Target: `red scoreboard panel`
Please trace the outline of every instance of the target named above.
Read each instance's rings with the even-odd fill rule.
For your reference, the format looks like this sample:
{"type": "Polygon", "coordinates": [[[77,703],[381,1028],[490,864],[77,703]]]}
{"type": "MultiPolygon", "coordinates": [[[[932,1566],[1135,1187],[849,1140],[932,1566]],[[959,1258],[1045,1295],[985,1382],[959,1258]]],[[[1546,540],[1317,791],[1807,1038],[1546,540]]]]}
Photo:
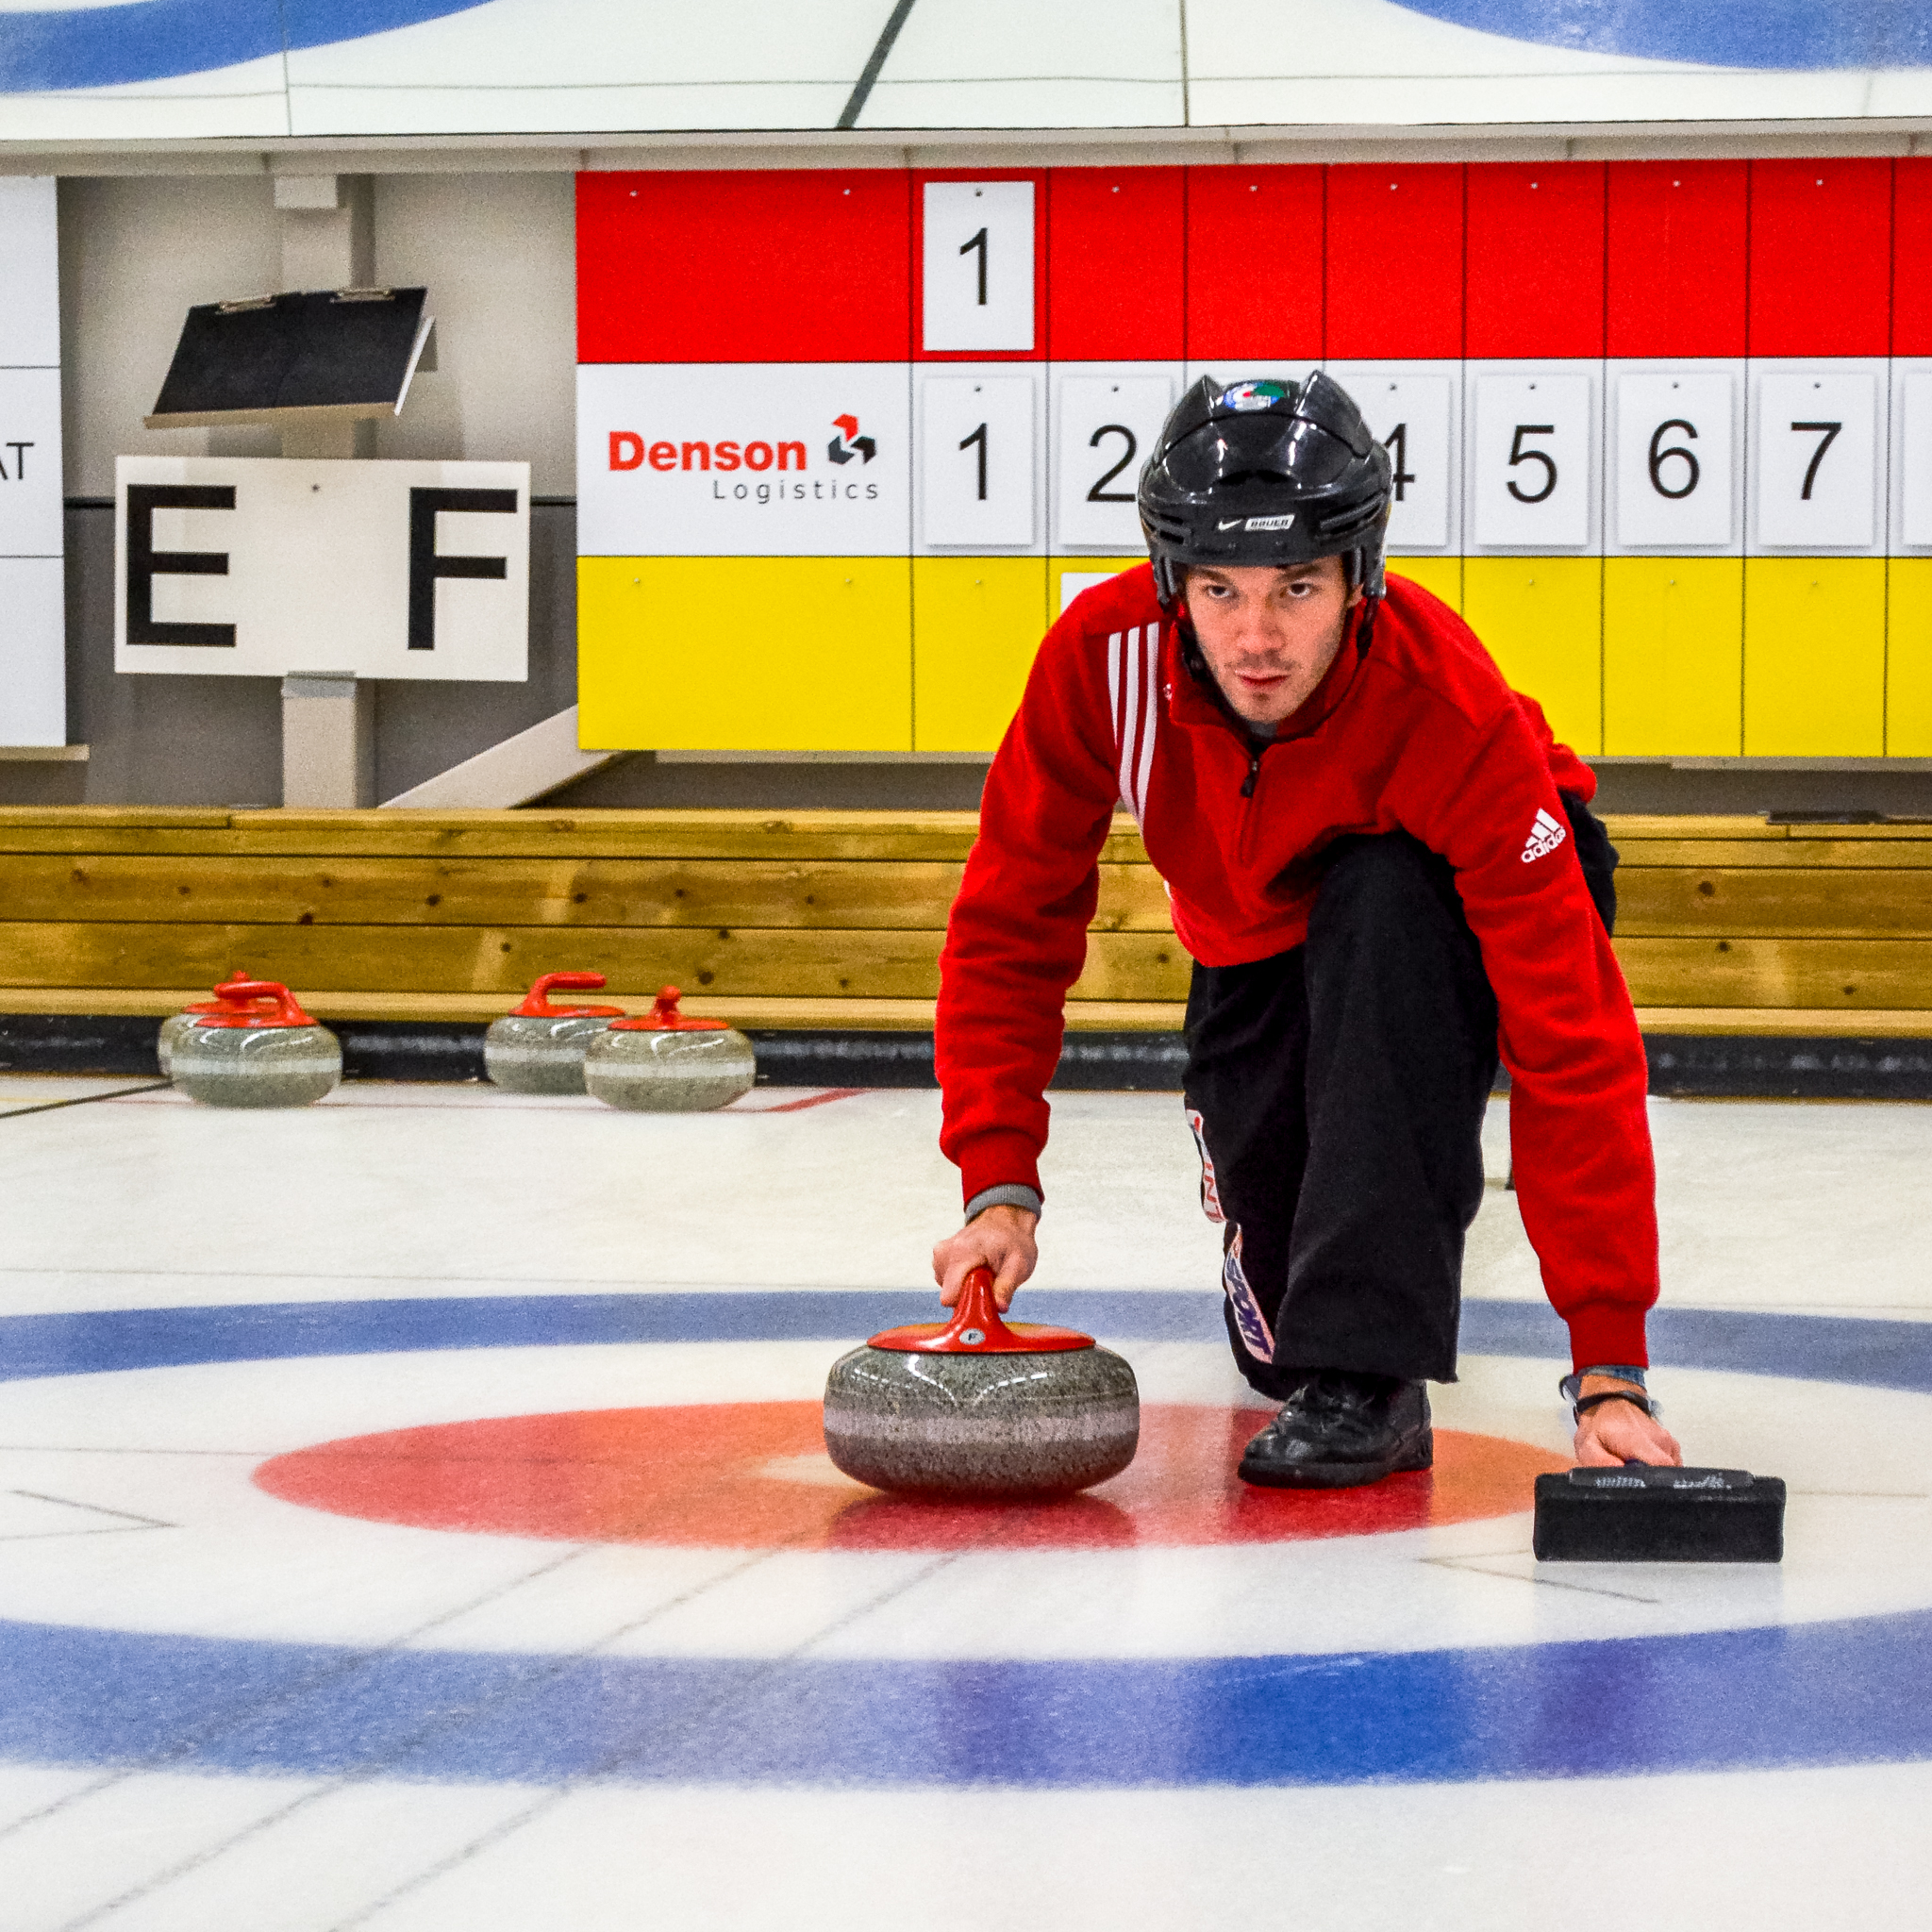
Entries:
{"type": "Polygon", "coordinates": [[[1466,355],[1473,359],[1571,358],[1599,357],[1604,353],[1605,212],[1606,170],[1603,163],[1472,164],[1467,183],[1466,355]]]}
{"type": "Polygon", "coordinates": [[[1396,566],[1461,606],[1507,670],[1586,752],[1797,754],[1932,751],[1932,160],[1801,160],[639,172],[579,179],[579,595],[587,742],[728,748],[991,750],[1010,712],[1040,634],[1068,595],[1137,552],[1133,479],[1190,368],[1234,378],[1333,364],[1397,450],[1405,487],[1391,530],[1396,566]],[[1839,672],[1824,691],[1807,671],[1824,636],[1839,672]]]}
{"type": "Polygon", "coordinates": [[[1764,160],[1751,162],[1748,355],[1756,358],[1887,356],[1890,350],[1892,162],[1887,158],[1885,159],[1764,160]]]}
{"type": "Polygon", "coordinates": [[[1612,358],[1736,358],[1746,354],[1746,281],[1749,163],[1739,161],[1612,163],[1607,171],[1607,353],[1612,358]]]}
{"type": "Polygon", "coordinates": [[[1325,169],[1324,356],[1346,360],[1458,358],[1464,352],[1464,167],[1448,163],[1379,167],[1346,165],[1325,169]]]}
{"type": "Polygon", "coordinates": [[[578,328],[580,363],[819,362],[904,361],[911,355],[911,180],[903,170],[880,169],[581,174],[578,177],[578,328]]]}
{"type": "Polygon", "coordinates": [[[1180,359],[1184,350],[1185,170],[1178,168],[1076,169],[1052,170],[1048,204],[1048,354],[1056,361],[1180,359]]]}
{"type": "Polygon", "coordinates": [[[1245,168],[1192,167],[1187,175],[1185,266],[1186,355],[1195,364],[1293,347],[1323,355],[1324,325],[1324,171],[1321,167],[1278,165],[1245,168]]]}

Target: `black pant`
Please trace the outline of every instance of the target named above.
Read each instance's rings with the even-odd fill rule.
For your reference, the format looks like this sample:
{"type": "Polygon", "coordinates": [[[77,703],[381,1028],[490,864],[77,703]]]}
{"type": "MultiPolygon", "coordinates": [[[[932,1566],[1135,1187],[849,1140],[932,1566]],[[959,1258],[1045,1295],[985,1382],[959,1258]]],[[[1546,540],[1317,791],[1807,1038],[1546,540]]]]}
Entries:
{"type": "MultiPolygon", "coordinates": [[[[1497,1005],[1446,862],[1408,835],[1349,838],[1330,848],[1304,946],[1232,969],[1195,966],[1187,1014],[1186,1107],[1203,1153],[1203,1208],[1225,1224],[1223,1273],[1229,1336],[1242,1374],[1263,1394],[1284,1399],[1307,1370],[1331,1368],[1412,1379],[1455,1380],[1463,1241],[1484,1195],[1480,1127],[1497,1067],[1497,1005]]],[[[1614,848],[1580,800],[1564,799],[1590,890],[1607,929],[1614,924],[1614,848]]]]}

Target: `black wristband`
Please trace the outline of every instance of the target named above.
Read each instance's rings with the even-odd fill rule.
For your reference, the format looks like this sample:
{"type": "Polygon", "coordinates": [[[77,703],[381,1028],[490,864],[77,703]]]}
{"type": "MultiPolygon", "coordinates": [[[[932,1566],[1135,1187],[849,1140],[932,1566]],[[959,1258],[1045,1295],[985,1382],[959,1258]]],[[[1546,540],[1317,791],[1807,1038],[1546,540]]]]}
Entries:
{"type": "Polygon", "coordinates": [[[1620,1390],[1594,1393],[1581,1398],[1573,1407],[1573,1414],[1579,1423],[1584,1415],[1607,1403],[1623,1401],[1637,1407],[1647,1416],[1655,1416],[1655,1408],[1647,1395],[1629,1390],[1620,1390]]]}

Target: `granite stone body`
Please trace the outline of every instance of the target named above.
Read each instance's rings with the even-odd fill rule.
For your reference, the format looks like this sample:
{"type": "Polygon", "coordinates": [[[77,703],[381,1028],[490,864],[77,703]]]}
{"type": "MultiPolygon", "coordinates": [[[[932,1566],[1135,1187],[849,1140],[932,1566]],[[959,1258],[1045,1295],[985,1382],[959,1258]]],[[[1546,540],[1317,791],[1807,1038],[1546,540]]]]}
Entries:
{"type": "Polygon", "coordinates": [[[591,1039],[584,1057],[583,1074],[586,1091],[613,1107],[631,1110],[694,1111],[721,1108],[754,1087],[757,1067],[752,1043],[736,1029],[638,1030],[608,1028],[591,1039]]]}
{"type": "Polygon", "coordinates": [[[828,1376],[823,1421],[829,1457],[848,1477],[882,1490],[963,1497],[991,1497],[1070,1492],[1100,1483],[1129,1466],[1138,1447],[1139,1398],[1133,1369],[1122,1357],[1099,1346],[1056,1353],[929,1354],[879,1349],[867,1345],[840,1358],[828,1376]]]}
{"type": "Polygon", "coordinates": [[[487,1030],[484,1051],[488,1078],[506,1091],[524,1093],[574,1094],[585,1092],[584,1056],[590,1041],[608,1027],[615,1014],[568,1013],[542,1015],[513,1013],[496,1019],[487,1030]]]}
{"type": "Polygon", "coordinates": [[[190,1012],[180,1012],[169,1016],[161,1022],[157,1042],[157,1053],[160,1074],[164,1078],[172,1078],[172,1058],[174,1048],[181,1037],[192,1024],[196,1015],[190,1012]]]}
{"type": "Polygon", "coordinates": [[[278,1108],[310,1104],[333,1091],[341,1078],[341,1054],[337,1037],[325,1027],[312,1024],[306,1025],[250,1027],[192,1025],[177,1034],[170,1055],[174,1086],[195,1100],[219,1108],[278,1108]]]}

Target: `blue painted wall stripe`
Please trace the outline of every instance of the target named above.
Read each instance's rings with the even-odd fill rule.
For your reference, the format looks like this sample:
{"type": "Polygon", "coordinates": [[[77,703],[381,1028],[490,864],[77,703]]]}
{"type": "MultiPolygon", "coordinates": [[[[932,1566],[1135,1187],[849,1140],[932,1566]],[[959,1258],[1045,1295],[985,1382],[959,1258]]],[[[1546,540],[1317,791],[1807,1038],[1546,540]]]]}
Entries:
{"type": "MultiPolygon", "coordinates": [[[[119,1370],[424,1350],[686,1341],[851,1341],[901,1322],[933,1319],[936,1309],[930,1291],[811,1291],[586,1293],[279,1303],[0,1317],[0,1381],[119,1370]]],[[[1658,1364],[1932,1392],[1932,1324],[1662,1307],[1651,1317],[1652,1355],[1658,1364]]],[[[1022,1311],[1037,1319],[1080,1326],[1113,1343],[1224,1341],[1217,1292],[1058,1291],[1029,1294],[1022,1311]]],[[[1471,1300],[1462,1306],[1461,1346],[1468,1353],[1566,1358],[1563,1325],[1542,1304],[1471,1300]]]]}
{"type": "Polygon", "coordinates": [[[212,71],[282,53],[342,42],[472,9],[488,0],[135,0],[121,6],[0,13],[0,91],[24,92],[103,88],[212,71]]]}
{"type": "Polygon", "coordinates": [[[1924,0],[1397,0],[1406,8],[1460,26],[1529,42],[1594,53],[1757,70],[1890,69],[1932,65],[1932,6],[1924,0]]]}

